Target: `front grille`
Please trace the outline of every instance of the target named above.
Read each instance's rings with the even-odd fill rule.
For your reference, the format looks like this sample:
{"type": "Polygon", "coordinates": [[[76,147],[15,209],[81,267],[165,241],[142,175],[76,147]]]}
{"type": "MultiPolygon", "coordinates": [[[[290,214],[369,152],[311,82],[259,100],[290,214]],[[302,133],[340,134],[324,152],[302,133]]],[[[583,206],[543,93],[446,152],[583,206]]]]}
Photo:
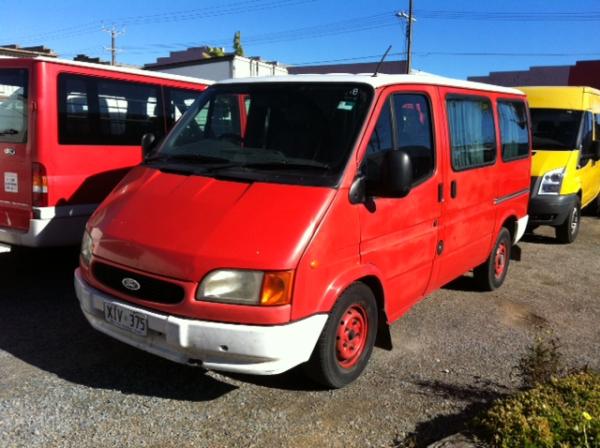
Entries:
{"type": "Polygon", "coordinates": [[[102,284],[112,289],[133,297],[148,301],[171,304],[177,303],[183,300],[185,292],[183,288],[179,285],[132,272],[118,268],[99,262],[95,262],[92,266],[92,275],[102,284]],[[135,283],[139,284],[139,289],[126,288],[123,283],[132,284],[136,286],[135,283]],[[130,279],[129,281],[124,282],[124,279],[130,279]],[[131,278],[136,282],[131,282],[131,278]]]}

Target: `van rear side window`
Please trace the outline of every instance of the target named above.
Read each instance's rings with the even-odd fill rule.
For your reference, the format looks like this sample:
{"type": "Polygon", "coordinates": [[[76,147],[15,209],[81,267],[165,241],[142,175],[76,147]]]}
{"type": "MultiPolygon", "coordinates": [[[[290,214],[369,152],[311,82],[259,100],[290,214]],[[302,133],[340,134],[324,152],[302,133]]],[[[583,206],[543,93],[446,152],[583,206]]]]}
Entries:
{"type": "Polygon", "coordinates": [[[0,141],[4,142],[21,143],[26,142],[27,138],[28,106],[27,108],[28,86],[28,72],[24,69],[0,69],[0,141]]]}
{"type": "Polygon", "coordinates": [[[447,99],[447,108],[451,142],[452,168],[457,171],[493,164],[496,157],[496,142],[494,121],[491,103],[489,99],[480,97],[458,97],[452,96],[447,99]]]}
{"type": "Polygon", "coordinates": [[[140,145],[140,135],[150,132],[159,137],[164,134],[162,115],[162,107],[159,102],[160,88],[156,86],[64,74],[59,76],[59,143],[64,144],[107,145],[140,145]]]}
{"type": "Polygon", "coordinates": [[[528,156],[529,150],[529,137],[527,113],[524,103],[515,101],[501,101],[498,101],[498,109],[499,123],[502,146],[502,157],[504,161],[508,161],[520,159],[528,156]]]}

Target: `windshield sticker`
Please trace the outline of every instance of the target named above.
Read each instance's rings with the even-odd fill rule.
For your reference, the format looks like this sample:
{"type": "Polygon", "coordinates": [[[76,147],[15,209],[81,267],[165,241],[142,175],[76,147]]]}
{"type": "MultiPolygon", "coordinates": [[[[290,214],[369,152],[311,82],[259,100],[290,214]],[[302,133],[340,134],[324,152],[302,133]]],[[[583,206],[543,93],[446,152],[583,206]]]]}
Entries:
{"type": "Polygon", "coordinates": [[[4,174],[4,188],[5,192],[14,193],[18,193],[18,173],[6,172],[4,174]]]}
{"type": "Polygon", "coordinates": [[[336,109],[348,111],[352,111],[355,105],[355,102],[353,101],[340,101],[336,109]]]}

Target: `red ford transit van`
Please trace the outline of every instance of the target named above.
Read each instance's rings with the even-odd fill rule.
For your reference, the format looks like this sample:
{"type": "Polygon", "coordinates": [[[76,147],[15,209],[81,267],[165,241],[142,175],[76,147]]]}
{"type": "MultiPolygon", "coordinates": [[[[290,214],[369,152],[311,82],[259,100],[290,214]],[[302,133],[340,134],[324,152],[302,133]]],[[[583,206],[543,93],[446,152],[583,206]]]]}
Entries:
{"type": "Polygon", "coordinates": [[[6,250],[11,245],[36,247],[78,244],[90,214],[131,167],[141,162],[140,139],[145,132],[152,132],[158,137],[163,136],[176,120],[210,82],[137,70],[39,57],[35,58],[0,58],[0,246],[6,250]]]}
{"type": "Polygon", "coordinates": [[[506,276],[512,248],[526,230],[530,172],[530,137],[526,99],[518,90],[424,75],[300,75],[220,82],[208,88],[158,147],[148,153],[144,163],[131,171],[94,213],[87,225],[74,285],[85,317],[97,329],[117,339],[171,360],[218,370],[258,374],[275,374],[304,363],[309,376],[330,387],[341,387],[357,378],[367,363],[374,345],[392,348],[388,326],[428,293],[471,270],[484,290],[500,287],[506,276]]]}

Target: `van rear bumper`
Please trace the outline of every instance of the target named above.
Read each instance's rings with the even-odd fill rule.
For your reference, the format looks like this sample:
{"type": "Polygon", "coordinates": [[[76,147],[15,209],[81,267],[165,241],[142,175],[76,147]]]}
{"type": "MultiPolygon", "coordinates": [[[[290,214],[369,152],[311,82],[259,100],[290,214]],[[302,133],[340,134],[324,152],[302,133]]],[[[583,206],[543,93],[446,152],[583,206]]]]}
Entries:
{"type": "Polygon", "coordinates": [[[37,247],[67,246],[80,244],[87,219],[98,205],[88,205],[49,207],[33,207],[33,217],[29,223],[29,228],[26,232],[8,228],[0,227],[0,243],[16,246],[37,247]]]}
{"type": "Polygon", "coordinates": [[[574,194],[570,195],[548,195],[540,196],[536,195],[530,198],[529,211],[530,218],[529,223],[532,225],[544,225],[557,226],[564,223],[579,197],[574,194]]]}
{"type": "Polygon", "coordinates": [[[187,319],[152,311],[116,299],[90,286],[82,278],[78,268],[74,280],[76,293],[85,317],[95,329],[123,342],[151,353],[182,364],[199,365],[209,369],[252,374],[267,375],[281,373],[307,361],[310,357],[327,319],[328,314],[318,314],[299,321],[283,325],[263,326],[234,324],[187,319]],[[148,329],[147,336],[138,335],[107,322],[104,317],[104,304],[116,304],[130,311],[146,316],[148,329]]]}

